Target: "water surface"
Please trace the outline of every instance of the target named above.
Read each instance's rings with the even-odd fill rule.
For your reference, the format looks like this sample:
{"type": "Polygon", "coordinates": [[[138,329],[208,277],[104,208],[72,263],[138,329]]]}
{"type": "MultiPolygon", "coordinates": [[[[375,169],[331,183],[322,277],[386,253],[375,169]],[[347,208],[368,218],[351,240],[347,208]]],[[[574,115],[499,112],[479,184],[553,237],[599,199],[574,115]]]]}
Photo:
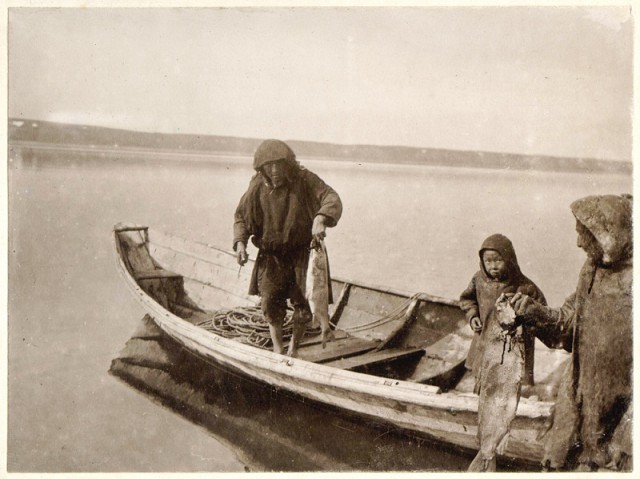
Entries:
{"type": "MultiPolygon", "coordinates": [[[[90,163],[50,161],[42,154],[39,168],[11,167],[9,171],[9,377],[8,467],[9,471],[106,471],[243,471],[245,464],[230,444],[157,405],[107,374],[109,364],[131,335],[144,312],[121,283],[114,265],[110,231],[118,221],[138,223],[207,243],[231,247],[233,211],[252,174],[250,158],[222,158],[214,162],[94,161],[90,163]]],[[[329,231],[327,242],[334,276],[448,297],[457,297],[478,267],[477,251],[484,238],[493,233],[504,233],[513,241],[523,272],[542,288],[551,305],[558,305],[574,288],[584,255],[575,245],[575,225],[568,204],[587,194],[631,192],[631,176],[503,171],[311,161],[302,161],[341,194],[345,213],[338,227],[329,231]]]]}

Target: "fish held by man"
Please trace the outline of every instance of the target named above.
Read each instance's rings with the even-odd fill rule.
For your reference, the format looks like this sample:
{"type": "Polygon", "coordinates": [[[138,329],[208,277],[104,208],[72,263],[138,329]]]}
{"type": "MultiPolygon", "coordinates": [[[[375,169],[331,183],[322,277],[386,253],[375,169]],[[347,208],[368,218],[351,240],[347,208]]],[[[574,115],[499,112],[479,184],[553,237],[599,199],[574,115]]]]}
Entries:
{"type": "Polygon", "coordinates": [[[511,423],[515,417],[520,397],[525,361],[524,343],[522,337],[522,326],[518,324],[518,319],[508,297],[503,293],[496,302],[495,311],[497,321],[496,328],[492,331],[492,340],[484,352],[483,365],[486,369],[483,373],[479,404],[478,437],[480,441],[480,449],[467,471],[483,472],[496,470],[496,455],[504,452],[508,439],[511,423]]]}
{"type": "Polygon", "coordinates": [[[321,334],[322,347],[326,348],[326,342],[334,338],[334,334],[331,328],[328,306],[331,301],[330,279],[328,257],[324,241],[314,239],[311,243],[310,255],[306,279],[306,296],[312,315],[312,323],[314,327],[320,326],[321,334]]]}

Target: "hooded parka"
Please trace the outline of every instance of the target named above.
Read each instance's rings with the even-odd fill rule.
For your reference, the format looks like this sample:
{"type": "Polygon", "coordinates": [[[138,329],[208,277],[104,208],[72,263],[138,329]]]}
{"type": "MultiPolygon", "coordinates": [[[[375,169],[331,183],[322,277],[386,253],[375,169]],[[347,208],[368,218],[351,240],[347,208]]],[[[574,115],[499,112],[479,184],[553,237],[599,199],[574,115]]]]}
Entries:
{"type": "Polygon", "coordinates": [[[630,196],[604,195],[587,197],[572,203],[571,209],[577,221],[584,225],[596,239],[603,252],[601,259],[588,257],[580,273],[576,290],[559,309],[541,308],[541,313],[535,318],[539,336],[548,345],[572,352],[572,359],[564,373],[554,408],[553,423],[545,438],[545,456],[543,463],[547,468],[562,468],[572,461],[570,455],[578,444],[582,447],[577,461],[583,468],[625,468],[619,461],[621,454],[631,457],[630,417],[632,358],[632,205],[630,196]]]}
{"type": "MultiPolygon", "coordinates": [[[[475,334],[465,363],[466,368],[472,370],[476,380],[475,392],[479,393],[481,369],[483,354],[488,341],[498,340],[490,337],[495,328],[495,302],[502,293],[513,293],[520,292],[529,296],[546,305],[545,297],[539,288],[521,272],[513,245],[508,238],[500,234],[494,234],[486,239],[479,250],[480,264],[480,270],[475,273],[469,285],[460,296],[460,305],[465,314],[468,321],[475,317],[479,317],[483,325],[482,331],[475,334]],[[492,250],[498,252],[506,263],[506,273],[502,279],[493,279],[486,270],[482,258],[485,250],[492,250]]],[[[523,376],[523,384],[528,385],[533,384],[534,361],[534,336],[530,330],[525,328],[523,335],[525,350],[525,370],[523,376]]]]}
{"type": "Polygon", "coordinates": [[[260,295],[259,278],[263,275],[278,275],[286,268],[293,267],[295,279],[289,286],[289,298],[293,294],[297,297],[303,296],[313,221],[317,215],[324,215],[327,227],[334,227],[339,220],[342,212],[341,201],[337,193],[315,174],[299,165],[296,161],[295,154],[287,144],[279,140],[265,140],[255,152],[253,166],[256,171],[238,205],[235,214],[233,247],[235,251],[238,242],[246,243],[250,237],[259,250],[252,276],[249,294],[260,295]],[[285,185],[274,188],[267,175],[263,174],[263,167],[271,162],[284,160],[287,180],[285,185]]]}

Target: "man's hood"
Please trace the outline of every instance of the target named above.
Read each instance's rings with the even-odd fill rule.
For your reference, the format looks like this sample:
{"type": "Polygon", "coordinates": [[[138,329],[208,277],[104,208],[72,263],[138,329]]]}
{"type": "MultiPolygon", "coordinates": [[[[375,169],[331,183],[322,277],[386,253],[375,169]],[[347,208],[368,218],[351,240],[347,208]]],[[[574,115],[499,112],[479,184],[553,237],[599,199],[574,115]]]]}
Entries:
{"type": "Polygon", "coordinates": [[[257,149],[254,155],[253,169],[259,170],[268,163],[280,160],[284,160],[293,166],[297,164],[295,160],[296,158],[295,154],[291,148],[284,142],[280,140],[269,139],[262,142],[257,149]]]}
{"type": "Polygon", "coordinates": [[[604,253],[602,260],[606,266],[631,257],[633,248],[632,239],[632,200],[630,196],[606,195],[587,196],[574,202],[569,206],[576,219],[581,223],[591,232],[598,242],[604,253]]]}

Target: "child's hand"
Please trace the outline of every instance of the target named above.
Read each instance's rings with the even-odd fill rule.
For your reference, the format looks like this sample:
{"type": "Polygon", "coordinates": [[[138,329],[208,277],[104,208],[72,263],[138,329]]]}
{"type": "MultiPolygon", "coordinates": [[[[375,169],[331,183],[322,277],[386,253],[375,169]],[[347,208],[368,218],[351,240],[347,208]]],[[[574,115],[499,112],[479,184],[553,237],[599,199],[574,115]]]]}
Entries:
{"type": "Polygon", "coordinates": [[[474,332],[478,332],[482,331],[483,327],[482,323],[479,317],[472,317],[470,321],[470,326],[471,328],[474,332]]]}

